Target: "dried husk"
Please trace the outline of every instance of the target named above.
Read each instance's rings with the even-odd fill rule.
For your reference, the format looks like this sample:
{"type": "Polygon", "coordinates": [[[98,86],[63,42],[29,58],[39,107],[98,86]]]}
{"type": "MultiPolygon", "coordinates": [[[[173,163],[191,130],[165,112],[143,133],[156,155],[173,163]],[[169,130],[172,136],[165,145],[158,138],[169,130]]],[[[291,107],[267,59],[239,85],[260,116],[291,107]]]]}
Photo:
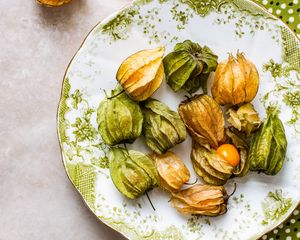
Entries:
{"type": "Polygon", "coordinates": [[[230,165],[227,161],[217,154],[215,150],[208,150],[197,143],[193,142],[192,150],[191,155],[191,159],[195,172],[207,183],[213,185],[224,185],[231,175],[234,169],[232,165],[230,165]]]}
{"type": "Polygon", "coordinates": [[[172,193],[171,203],[172,207],[176,208],[177,211],[183,214],[191,214],[209,216],[218,216],[226,213],[227,209],[227,199],[228,197],[224,187],[222,186],[215,186],[197,184],[189,188],[176,193],[172,193]]]}
{"type": "Polygon", "coordinates": [[[257,70],[255,66],[252,62],[245,58],[244,53],[237,53],[236,58],[231,54],[229,55],[228,59],[223,61],[219,63],[215,73],[214,79],[211,90],[213,97],[220,105],[224,105],[228,104],[233,105],[250,102],[253,100],[257,93],[259,85],[259,75],[257,70]]]}
{"type": "Polygon", "coordinates": [[[156,153],[160,154],[164,153],[171,148],[178,144],[182,142],[186,139],[186,129],[184,124],[177,112],[173,111],[165,104],[155,99],[148,99],[143,105],[142,109],[144,116],[143,132],[147,146],[156,153]]]}
{"type": "Polygon", "coordinates": [[[238,130],[245,133],[245,134],[249,136],[252,133],[258,129],[261,123],[260,119],[258,114],[251,103],[247,103],[242,105],[236,110],[234,108],[230,108],[227,113],[228,113],[230,117],[229,116],[228,122],[234,127],[238,130]]]}
{"type": "Polygon", "coordinates": [[[228,128],[225,131],[225,132],[227,136],[230,140],[230,144],[231,142],[238,150],[240,156],[240,160],[239,164],[235,167],[232,173],[236,176],[238,177],[242,177],[246,175],[248,173],[250,165],[248,157],[249,148],[247,142],[246,142],[240,137],[228,128]]]}
{"type": "Polygon", "coordinates": [[[143,116],[142,112],[138,103],[129,98],[125,92],[120,94],[121,89],[117,88],[118,89],[112,91],[111,98],[106,97],[100,104],[98,110],[97,117],[98,129],[104,142],[111,146],[121,143],[132,143],[135,139],[141,135],[143,122],[143,116]]]}
{"type": "Polygon", "coordinates": [[[165,51],[164,47],[159,47],[155,49],[143,50],[138,52],[132,55],[123,61],[117,73],[116,77],[118,81],[127,93],[131,98],[137,101],[143,101],[149,98],[160,86],[164,78],[164,67],[162,61],[163,56],[165,51]]]}
{"type": "Polygon", "coordinates": [[[37,0],[38,3],[48,7],[57,7],[67,3],[71,2],[71,0],[37,0]]]}
{"type": "Polygon", "coordinates": [[[131,199],[134,199],[139,197],[149,190],[157,186],[158,177],[156,169],[154,164],[152,160],[147,156],[143,153],[131,150],[127,150],[123,148],[119,148],[113,147],[110,151],[110,174],[113,182],[116,187],[122,194],[131,199]]]}
{"type": "Polygon", "coordinates": [[[159,185],[161,188],[170,192],[174,192],[179,190],[182,186],[184,183],[188,182],[190,177],[190,173],[188,169],[180,158],[172,152],[169,151],[163,154],[157,154],[153,153],[149,156],[154,160],[159,177],[159,185]]]}
{"type": "Polygon", "coordinates": [[[217,102],[211,97],[207,95],[194,95],[192,98],[184,101],[179,105],[179,113],[186,126],[187,129],[194,141],[207,148],[207,149],[216,148],[224,141],[224,127],[225,123],[223,114],[221,109],[217,102]]]}
{"type": "Polygon", "coordinates": [[[267,117],[265,121],[260,128],[254,135],[251,141],[249,154],[250,170],[255,171],[261,171],[269,175],[276,175],[281,169],[285,158],[287,147],[287,143],[284,126],[279,118],[277,109],[269,108],[267,112],[267,117]]]}

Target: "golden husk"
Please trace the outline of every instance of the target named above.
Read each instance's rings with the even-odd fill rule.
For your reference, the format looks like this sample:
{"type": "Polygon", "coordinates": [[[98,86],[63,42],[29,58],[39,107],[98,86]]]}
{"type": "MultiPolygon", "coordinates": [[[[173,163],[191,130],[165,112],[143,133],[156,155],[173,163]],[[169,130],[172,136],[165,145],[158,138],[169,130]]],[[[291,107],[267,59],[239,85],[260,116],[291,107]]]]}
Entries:
{"type": "Polygon", "coordinates": [[[176,193],[172,193],[171,203],[172,207],[176,208],[177,211],[184,214],[193,214],[209,216],[216,216],[224,214],[227,210],[226,203],[227,205],[227,194],[223,186],[219,186],[205,185],[198,184],[189,188],[176,193]]]}
{"type": "Polygon", "coordinates": [[[164,47],[160,47],[155,49],[145,50],[140,51],[132,55],[123,61],[117,73],[116,77],[118,81],[127,93],[131,98],[137,101],[143,101],[150,97],[160,86],[164,78],[164,68],[162,60],[164,53],[165,49],[164,47]]]}
{"type": "Polygon", "coordinates": [[[231,54],[229,55],[228,59],[223,61],[219,63],[215,73],[214,81],[213,82],[211,91],[214,98],[220,105],[227,105],[225,104],[236,105],[242,103],[250,102],[253,100],[257,93],[259,85],[259,75],[257,70],[254,64],[250,61],[245,58],[243,53],[237,53],[236,58],[231,54]]]}
{"type": "Polygon", "coordinates": [[[181,159],[172,152],[169,151],[164,154],[159,154],[153,153],[149,156],[154,160],[159,176],[159,186],[164,189],[171,192],[177,191],[181,188],[183,184],[189,181],[190,176],[190,172],[181,159]]]}
{"type": "Polygon", "coordinates": [[[183,102],[179,106],[179,113],[185,124],[190,134],[195,141],[208,149],[213,148],[217,148],[224,139],[224,123],[225,125],[224,117],[222,111],[220,107],[214,99],[207,95],[196,95],[189,99],[183,102]]]}
{"type": "Polygon", "coordinates": [[[258,114],[251,103],[247,103],[242,105],[236,110],[234,108],[230,108],[227,112],[228,113],[230,117],[229,116],[228,122],[239,131],[246,133],[246,135],[250,135],[250,134],[258,129],[261,123],[260,119],[258,114]]]}

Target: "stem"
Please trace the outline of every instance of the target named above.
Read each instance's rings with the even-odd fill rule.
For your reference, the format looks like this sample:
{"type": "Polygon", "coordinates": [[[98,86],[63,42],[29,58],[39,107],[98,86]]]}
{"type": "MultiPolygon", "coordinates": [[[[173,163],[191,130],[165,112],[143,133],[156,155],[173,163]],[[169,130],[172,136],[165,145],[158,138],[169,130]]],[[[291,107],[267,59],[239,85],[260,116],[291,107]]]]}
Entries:
{"type": "Polygon", "coordinates": [[[227,200],[235,193],[237,186],[236,182],[235,184],[234,182],[234,189],[232,193],[226,196],[225,195],[225,200],[227,200]]]}
{"type": "Polygon", "coordinates": [[[192,183],[183,183],[186,185],[194,185],[196,182],[197,184],[198,178],[196,178],[196,180],[192,183]]]}
{"type": "Polygon", "coordinates": [[[122,91],[115,95],[107,98],[108,99],[112,99],[120,95],[126,91],[124,90],[122,90],[122,91]]]}
{"type": "Polygon", "coordinates": [[[156,211],[156,210],[148,194],[148,192],[146,192],[146,197],[147,195],[148,200],[150,203],[154,211],[156,211]]]}

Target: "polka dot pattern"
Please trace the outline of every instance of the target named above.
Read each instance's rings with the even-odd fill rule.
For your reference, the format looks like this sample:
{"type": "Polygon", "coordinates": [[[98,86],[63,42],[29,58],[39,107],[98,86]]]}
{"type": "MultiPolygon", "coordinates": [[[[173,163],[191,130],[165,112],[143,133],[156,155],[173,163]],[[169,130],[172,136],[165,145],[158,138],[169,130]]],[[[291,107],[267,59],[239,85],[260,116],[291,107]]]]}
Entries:
{"type": "Polygon", "coordinates": [[[262,5],[271,13],[275,15],[284,21],[296,34],[300,34],[300,7],[299,0],[255,0],[262,5]]]}
{"type": "Polygon", "coordinates": [[[276,239],[283,240],[295,240],[300,239],[300,205],[293,213],[288,220],[287,220],[277,228],[265,235],[260,238],[260,240],[278,240],[276,239]]]}

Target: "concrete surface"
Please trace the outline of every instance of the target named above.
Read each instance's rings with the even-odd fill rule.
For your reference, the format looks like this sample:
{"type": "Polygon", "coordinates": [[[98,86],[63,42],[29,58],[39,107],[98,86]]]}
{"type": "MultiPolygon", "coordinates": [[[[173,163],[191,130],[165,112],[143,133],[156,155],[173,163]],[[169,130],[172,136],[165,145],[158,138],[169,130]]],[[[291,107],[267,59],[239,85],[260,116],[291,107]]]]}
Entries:
{"type": "Polygon", "coordinates": [[[0,101],[0,240],[103,240],[117,240],[123,238],[94,217],[85,206],[80,197],[69,181],[63,169],[56,129],[56,115],[64,72],[70,60],[87,34],[98,21],[129,3],[129,0],[75,0],[71,3],[62,7],[54,9],[46,8],[37,5],[34,0],[18,0],[10,1],[0,0],[0,7],[0,101]]]}

